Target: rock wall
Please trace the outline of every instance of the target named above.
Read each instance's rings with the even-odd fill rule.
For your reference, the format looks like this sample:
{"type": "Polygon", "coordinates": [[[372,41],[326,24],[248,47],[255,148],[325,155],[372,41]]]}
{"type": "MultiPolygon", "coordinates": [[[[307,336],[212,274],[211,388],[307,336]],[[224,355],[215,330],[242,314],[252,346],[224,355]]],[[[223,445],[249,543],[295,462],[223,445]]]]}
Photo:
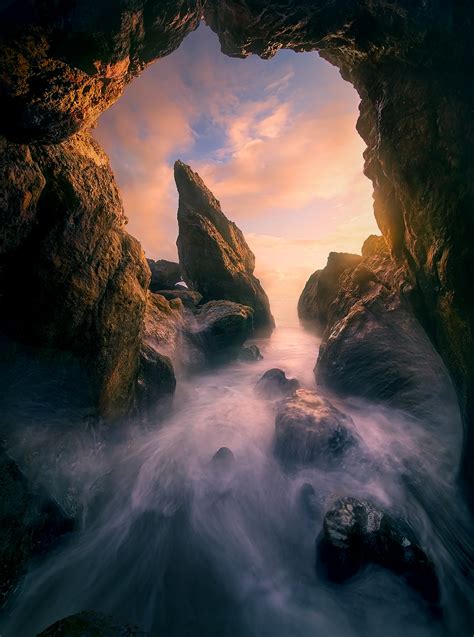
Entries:
{"type": "Polygon", "coordinates": [[[206,20],[219,35],[223,51],[229,55],[243,57],[251,53],[270,58],[282,46],[297,51],[316,50],[328,61],[338,66],[343,77],[354,85],[361,98],[358,130],[366,143],[365,172],[374,184],[374,208],[377,221],[395,257],[408,268],[415,281],[423,323],[451,372],[457,389],[464,422],[464,453],[460,474],[469,498],[474,506],[474,295],[468,273],[474,271],[474,248],[471,239],[474,228],[474,125],[472,115],[474,104],[474,49],[470,40],[474,23],[474,7],[468,2],[413,2],[409,0],[360,2],[302,1],[223,0],[206,4],[206,20]]]}

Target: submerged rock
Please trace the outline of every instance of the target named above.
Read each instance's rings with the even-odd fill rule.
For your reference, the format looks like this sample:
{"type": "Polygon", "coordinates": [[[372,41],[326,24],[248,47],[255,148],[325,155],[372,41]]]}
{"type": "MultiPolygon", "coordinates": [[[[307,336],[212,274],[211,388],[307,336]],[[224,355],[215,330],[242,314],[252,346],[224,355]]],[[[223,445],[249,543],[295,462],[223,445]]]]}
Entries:
{"type": "Polygon", "coordinates": [[[112,618],[93,611],[82,611],[82,612],[69,616],[56,622],[41,632],[37,637],[146,637],[145,633],[137,627],[117,622],[112,618]]]}
{"type": "Polygon", "coordinates": [[[325,515],[322,531],[317,541],[317,569],[330,580],[336,582],[343,582],[353,576],[363,567],[369,564],[375,564],[390,570],[397,575],[402,576],[411,587],[422,595],[430,605],[436,606],[439,602],[440,594],[439,584],[434,565],[423,550],[417,543],[410,529],[402,522],[394,519],[385,512],[366,501],[350,497],[346,497],[337,501],[325,515]]]}
{"type": "Polygon", "coordinates": [[[221,447],[214,455],[212,459],[212,463],[213,467],[219,471],[227,472],[231,469],[235,462],[235,458],[233,452],[227,447],[221,447]]]}
{"type": "Polygon", "coordinates": [[[40,488],[35,488],[16,463],[4,450],[0,447],[0,490],[1,494],[0,519],[0,607],[4,605],[9,595],[15,590],[25,573],[31,560],[43,555],[53,548],[59,540],[74,529],[74,520],[67,516],[56,501],[51,498],[40,488]]]}
{"type": "Polygon", "coordinates": [[[337,409],[326,399],[311,390],[298,389],[293,395],[279,404],[275,422],[275,456],[286,466],[291,467],[301,465],[310,465],[329,468],[339,465],[348,451],[358,445],[358,438],[351,418],[337,409]]]}
{"type": "Polygon", "coordinates": [[[253,310],[249,307],[228,301],[221,300],[208,302],[197,309],[195,316],[196,321],[192,336],[210,360],[214,360],[224,357],[237,356],[244,342],[253,334],[253,310]]]}
{"type": "Polygon", "coordinates": [[[300,386],[299,380],[293,378],[289,379],[283,370],[277,368],[273,368],[265,372],[258,381],[255,388],[256,392],[262,396],[269,399],[275,398],[279,398],[293,394],[300,386]]]}
{"type": "Polygon", "coordinates": [[[151,259],[147,259],[148,264],[151,272],[150,289],[153,292],[159,292],[162,290],[166,290],[171,289],[182,280],[181,266],[177,263],[165,260],[159,260],[155,261],[151,259]]]}
{"type": "Polygon", "coordinates": [[[175,164],[175,179],[179,194],[179,206],[178,213],[179,235],[177,240],[178,252],[184,280],[191,288],[196,289],[203,295],[204,302],[223,299],[249,306],[254,310],[254,327],[259,330],[271,330],[274,326],[274,320],[271,314],[268,298],[259,281],[253,274],[255,266],[255,259],[240,229],[224,215],[219,202],[205,185],[200,176],[184,163],[178,160],[175,164]]]}
{"type": "Polygon", "coordinates": [[[263,357],[258,346],[254,345],[248,345],[250,346],[243,347],[240,351],[238,355],[239,360],[247,362],[253,362],[263,360],[263,357]]]}
{"type": "Polygon", "coordinates": [[[171,290],[163,289],[158,291],[159,294],[169,301],[177,299],[181,300],[184,306],[191,309],[198,305],[202,299],[202,295],[198,292],[190,290],[181,289],[171,290]]]}
{"type": "Polygon", "coordinates": [[[330,306],[337,296],[340,288],[339,280],[342,273],[349,268],[352,269],[361,262],[362,257],[354,254],[330,252],[325,269],[316,271],[308,280],[300,297],[298,303],[298,316],[304,322],[311,324],[322,329],[326,327],[328,316],[330,306]]]}

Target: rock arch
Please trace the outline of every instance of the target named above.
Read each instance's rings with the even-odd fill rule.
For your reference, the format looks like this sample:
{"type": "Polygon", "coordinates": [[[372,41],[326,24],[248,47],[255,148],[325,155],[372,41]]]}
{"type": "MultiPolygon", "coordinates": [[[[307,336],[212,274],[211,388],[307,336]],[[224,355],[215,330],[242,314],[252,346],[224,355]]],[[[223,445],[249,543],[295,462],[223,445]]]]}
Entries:
{"type": "Polygon", "coordinates": [[[374,184],[374,212],[394,256],[408,269],[416,284],[416,306],[420,319],[452,373],[464,419],[464,451],[461,474],[472,501],[474,477],[474,296],[470,279],[473,268],[474,192],[474,49],[471,42],[474,10],[469,2],[429,0],[339,0],[163,0],[77,0],[73,3],[11,0],[0,9],[0,93],[3,110],[1,122],[2,225],[3,236],[1,257],[2,328],[15,338],[29,340],[35,345],[57,345],[79,354],[91,364],[103,414],[127,409],[138,366],[138,347],[149,273],[139,246],[125,233],[123,212],[106,158],[84,131],[118,97],[126,84],[150,62],[171,52],[203,17],[220,38],[224,54],[236,56],[255,54],[268,58],[283,46],[297,51],[314,50],[340,69],[342,76],[353,84],[361,97],[358,131],[366,142],[365,171],[374,184]],[[34,306],[17,291],[28,283],[24,258],[28,258],[40,299],[48,298],[44,313],[33,321],[34,306]],[[97,200],[93,202],[80,175],[98,184],[97,200]],[[69,311],[71,321],[66,334],[56,319],[60,308],[63,324],[69,311]],[[134,320],[124,326],[118,319],[126,311],[134,320]],[[53,296],[48,289],[53,281],[59,284],[53,296]],[[75,310],[82,305],[83,313],[76,322],[75,310]]]}

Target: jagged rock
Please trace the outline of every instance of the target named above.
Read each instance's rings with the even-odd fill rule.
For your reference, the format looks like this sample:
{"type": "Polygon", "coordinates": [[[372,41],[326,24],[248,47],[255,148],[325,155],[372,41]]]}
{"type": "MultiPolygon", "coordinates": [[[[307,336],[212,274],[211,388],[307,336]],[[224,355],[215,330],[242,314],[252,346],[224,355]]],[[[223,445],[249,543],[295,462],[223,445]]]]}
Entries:
{"type": "Polygon", "coordinates": [[[249,346],[243,347],[240,351],[238,355],[238,359],[246,362],[253,362],[263,360],[263,357],[257,345],[251,345],[249,346]]]}
{"type": "Polygon", "coordinates": [[[348,451],[358,445],[358,438],[351,418],[337,409],[326,399],[311,390],[298,389],[293,395],[279,404],[275,422],[275,444],[274,449],[276,457],[286,466],[290,467],[302,465],[311,465],[329,468],[340,465],[348,451]]]}
{"type": "Polygon", "coordinates": [[[287,378],[285,372],[277,368],[273,368],[264,373],[257,383],[255,388],[257,393],[266,398],[280,398],[283,396],[290,396],[301,386],[297,379],[287,378]]]}
{"type": "Polygon", "coordinates": [[[180,299],[184,306],[191,309],[198,305],[202,299],[202,295],[198,292],[191,290],[183,290],[177,289],[175,290],[159,290],[158,293],[166,299],[170,301],[176,299],[180,299]]]}
{"type": "Polygon", "coordinates": [[[126,221],[121,200],[106,155],[88,134],[78,134],[59,145],[23,147],[19,165],[10,165],[10,172],[23,173],[26,156],[34,177],[31,183],[15,181],[6,202],[12,207],[4,215],[13,222],[6,234],[14,237],[17,227],[15,217],[20,196],[19,183],[26,188],[23,195],[28,210],[34,217],[23,230],[30,229],[20,246],[15,240],[0,257],[0,328],[11,337],[21,342],[40,347],[73,352],[86,362],[89,369],[95,404],[102,415],[111,418],[124,413],[131,404],[137,372],[140,337],[146,301],[149,272],[141,247],[124,229],[126,221]],[[42,184],[40,195],[34,188],[42,184]]]}
{"type": "Polygon", "coordinates": [[[139,0],[133,3],[114,3],[86,0],[56,6],[34,0],[30,2],[26,12],[22,0],[13,0],[0,7],[0,92],[3,109],[1,132],[12,139],[21,141],[58,142],[85,127],[90,127],[101,113],[118,99],[126,85],[154,59],[165,56],[178,47],[185,35],[198,26],[200,17],[200,3],[192,0],[166,0],[153,4],[139,0]]]}
{"type": "Polygon", "coordinates": [[[140,414],[149,419],[156,415],[161,415],[169,409],[171,400],[176,388],[176,380],[172,363],[169,358],[159,353],[155,348],[144,342],[140,352],[140,363],[138,380],[137,385],[137,402],[140,414]]]}
{"type": "Polygon", "coordinates": [[[220,204],[201,179],[190,167],[178,160],[175,164],[175,179],[179,194],[179,205],[178,214],[179,234],[177,242],[179,257],[183,272],[183,278],[192,289],[197,289],[203,296],[204,302],[223,299],[249,306],[254,310],[254,329],[272,329],[274,325],[267,296],[258,280],[253,274],[255,266],[255,258],[239,228],[222,213],[220,204]]]}
{"type": "Polygon", "coordinates": [[[1,494],[0,513],[0,607],[4,605],[8,597],[16,588],[24,575],[31,560],[43,555],[53,548],[59,540],[74,529],[74,521],[66,515],[59,505],[40,488],[35,488],[23,473],[15,461],[0,447],[0,490],[1,494]]]}
{"type": "Polygon", "coordinates": [[[434,565],[415,539],[412,532],[403,522],[394,519],[385,512],[366,501],[350,497],[345,497],[335,502],[324,518],[323,529],[317,541],[317,569],[330,580],[336,582],[343,582],[353,576],[363,567],[369,564],[375,564],[390,570],[397,575],[402,576],[411,587],[422,595],[427,602],[434,607],[439,603],[440,595],[439,584],[434,565]]]}
{"type": "Polygon", "coordinates": [[[37,637],[146,637],[145,633],[136,626],[120,623],[109,617],[94,611],[82,611],[82,612],[69,616],[58,621],[39,633],[37,637]]]}
{"type": "Polygon", "coordinates": [[[362,249],[363,258],[357,266],[344,271],[339,279],[339,288],[333,291],[334,299],[329,309],[326,327],[315,371],[317,382],[343,395],[359,396],[405,410],[415,415],[422,413],[428,403],[438,400],[440,395],[446,397],[449,390],[449,380],[441,362],[428,338],[417,320],[410,300],[413,288],[406,271],[392,260],[383,237],[370,237],[362,249]]]}
{"type": "Polygon", "coordinates": [[[243,343],[251,336],[253,329],[253,310],[246,306],[228,301],[221,300],[208,302],[197,309],[196,316],[196,324],[193,331],[194,342],[197,342],[208,358],[213,359],[222,357],[237,356],[243,343]]]}
{"type": "Polygon", "coordinates": [[[298,316],[304,322],[313,324],[317,327],[324,329],[326,325],[329,308],[339,291],[339,280],[342,273],[349,268],[353,269],[361,260],[361,256],[353,254],[330,252],[326,267],[313,273],[306,284],[298,302],[298,316]]]}
{"type": "Polygon", "coordinates": [[[147,259],[148,264],[151,272],[150,289],[153,292],[159,292],[163,290],[170,290],[178,283],[182,280],[181,268],[180,264],[165,260],[159,260],[155,261],[151,259],[147,259]]]}

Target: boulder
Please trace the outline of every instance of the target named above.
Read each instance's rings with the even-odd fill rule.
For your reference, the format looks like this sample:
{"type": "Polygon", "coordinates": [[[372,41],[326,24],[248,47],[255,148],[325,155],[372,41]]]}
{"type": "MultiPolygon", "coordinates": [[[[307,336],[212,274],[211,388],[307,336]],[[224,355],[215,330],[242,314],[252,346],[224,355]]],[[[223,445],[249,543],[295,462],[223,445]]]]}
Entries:
{"type": "Polygon", "coordinates": [[[263,360],[263,357],[258,346],[253,344],[249,346],[243,347],[240,351],[238,355],[239,360],[246,362],[253,362],[263,360]]]}
{"type": "Polygon", "coordinates": [[[37,637],[146,637],[145,633],[141,630],[138,627],[118,622],[112,618],[93,611],[83,611],[59,620],[38,634],[37,637]]]}
{"type": "Polygon", "coordinates": [[[339,292],[339,280],[342,273],[348,268],[352,269],[361,262],[362,257],[354,254],[330,252],[325,269],[316,271],[308,280],[300,297],[298,303],[298,315],[301,321],[312,325],[323,330],[326,326],[329,308],[339,292]]]}
{"type": "Polygon", "coordinates": [[[179,194],[178,224],[179,232],[177,243],[180,263],[183,271],[183,279],[193,289],[197,289],[203,296],[203,302],[223,299],[249,306],[254,310],[254,328],[260,330],[269,331],[275,326],[270,310],[268,298],[259,281],[254,275],[255,259],[240,229],[224,215],[219,202],[205,185],[200,176],[184,163],[178,160],[175,164],[175,179],[179,194]]]}
{"type": "Polygon", "coordinates": [[[170,301],[177,299],[181,300],[184,306],[191,309],[198,305],[202,299],[202,295],[198,292],[192,290],[178,289],[173,290],[159,290],[158,293],[166,299],[170,301]]]}
{"type": "Polygon", "coordinates": [[[7,179],[4,200],[9,209],[1,211],[8,243],[0,256],[0,330],[16,341],[52,352],[71,352],[83,361],[88,369],[95,410],[111,420],[126,413],[133,403],[134,383],[137,376],[141,333],[149,279],[149,270],[140,244],[124,230],[126,220],[120,196],[106,155],[88,133],[81,133],[60,144],[16,148],[14,144],[3,142],[7,160],[16,158],[17,163],[9,165],[8,172],[19,177],[11,182],[7,179]],[[16,213],[24,208],[23,222],[19,224],[16,213]],[[22,233],[21,245],[15,236],[22,233]]]}
{"type": "Polygon", "coordinates": [[[255,388],[257,393],[265,398],[271,399],[276,398],[280,398],[283,396],[291,396],[300,386],[298,379],[288,378],[283,370],[277,368],[273,368],[264,373],[257,383],[255,388]]]}
{"type": "Polygon", "coordinates": [[[440,598],[439,583],[433,563],[416,541],[412,532],[405,523],[392,517],[369,502],[351,497],[344,497],[334,503],[325,516],[322,531],[317,541],[317,570],[331,581],[343,582],[357,573],[362,567],[373,564],[383,567],[404,578],[411,587],[422,595],[427,602],[435,608],[440,598]]]}
{"type": "Polygon", "coordinates": [[[384,238],[372,236],[368,239],[362,248],[362,259],[354,268],[345,270],[339,280],[339,287],[328,312],[326,326],[315,370],[317,382],[344,396],[350,395],[361,397],[407,411],[413,415],[422,414],[429,403],[436,413],[436,402],[452,394],[447,373],[425,332],[418,321],[412,297],[413,285],[405,268],[398,266],[390,256],[384,238]]]}
{"type": "Polygon", "coordinates": [[[0,607],[4,606],[10,594],[14,592],[25,573],[31,560],[39,557],[53,549],[62,538],[74,530],[74,520],[66,515],[57,502],[42,489],[34,486],[21,470],[15,461],[0,447],[0,490],[1,494],[0,519],[0,607]]]}
{"type": "Polygon", "coordinates": [[[249,307],[228,301],[221,300],[208,302],[197,309],[195,316],[196,321],[192,331],[192,337],[210,360],[237,356],[244,342],[253,334],[253,310],[249,307]]]}
{"type": "Polygon", "coordinates": [[[173,365],[169,358],[159,353],[155,348],[148,344],[143,343],[140,353],[140,361],[139,374],[137,384],[137,404],[140,414],[149,419],[155,416],[159,416],[169,409],[172,398],[176,388],[176,380],[173,365]]]}
{"type": "Polygon", "coordinates": [[[294,394],[279,404],[275,422],[275,442],[274,451],[276,456],[284,466],[292,467],[308,465],[326,468],[339,467],[348,452],[358,445],[359,439],[355,431],[355,427],[351,418],[334,407],[328,400],[311,390],[298,389],[294,394]]]}
{"type": "Polygon", "coordinates": [[[182,280],[181,266],[177,263],[165,260],[159,260],[155,261],[151,259],[147,259],[148,264],[151,272],[150,289],[153,292],[159,292],[162,290],[166,290],[171,289],[182,280]]]}

